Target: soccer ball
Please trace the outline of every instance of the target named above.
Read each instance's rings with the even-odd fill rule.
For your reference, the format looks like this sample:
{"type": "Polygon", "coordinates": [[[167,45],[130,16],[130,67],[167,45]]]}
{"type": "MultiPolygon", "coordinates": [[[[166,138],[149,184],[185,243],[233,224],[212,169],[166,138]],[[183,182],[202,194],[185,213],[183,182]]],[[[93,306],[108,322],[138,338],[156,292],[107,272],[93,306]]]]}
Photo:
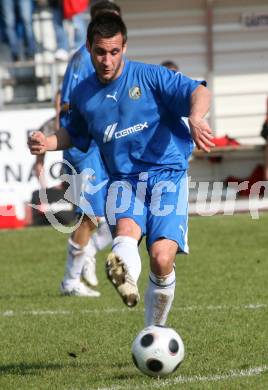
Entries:
{"type": "Polygon", "coordinates": [[[182,340],[178,333],[174,329],[162,326],[149,326],[142,330],[135,339],[132,345],[132,358],[137,368],[147,375],[157,377],[163,377],[175,371],[181,363],[184,357],[184,345],[182,340]]]}

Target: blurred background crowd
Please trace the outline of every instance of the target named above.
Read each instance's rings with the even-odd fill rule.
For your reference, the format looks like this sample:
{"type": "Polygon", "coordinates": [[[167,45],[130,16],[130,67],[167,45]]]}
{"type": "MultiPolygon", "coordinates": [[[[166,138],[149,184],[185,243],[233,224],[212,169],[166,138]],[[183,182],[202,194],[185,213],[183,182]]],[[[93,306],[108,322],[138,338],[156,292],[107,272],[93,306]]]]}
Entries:
{"type": "Polygon", "coordinates": [[[10,60],[14,61],[25,60],[33,60],[35,53],[42,51],[42,42],[37,43],[33,27],[34,20],[33,15],[46,11],[52,19],[56,42],[55,59],[68,61],[69,53],[77,49],[84,43],[85,39],[88,14],[89,0],[1,0],[0,5],[0,30],[1,42],[6,43],[10,52],[10,60]],[[73,38],[71,42],[64,24],[68,21],[73,25],[73,38]]]}

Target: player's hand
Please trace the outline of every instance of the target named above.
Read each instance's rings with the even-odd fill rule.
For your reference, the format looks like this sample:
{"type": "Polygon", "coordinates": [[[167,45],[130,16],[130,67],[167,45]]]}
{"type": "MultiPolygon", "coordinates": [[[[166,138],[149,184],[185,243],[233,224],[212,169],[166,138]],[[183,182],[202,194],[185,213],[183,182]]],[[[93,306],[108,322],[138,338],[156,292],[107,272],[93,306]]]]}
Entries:
{"type": "Polygon", "coordinates": [[[30,150],[31,154],[38,155],[44,154],[47,150],[47,141],[45,135],[41,132],[37,131],[37,132],[30,133],[32,134],[28,137],[28,141],[27,143],[30,150]]]}
{"type": "Polygon", "coordinates": [[[216,145],[212,142],[213,134],[212,136],[212,131],[208,124],[206,120],[202,118],[190,117],[189,118],[189,124],[191,131],[192,136],[195,143],[198,149],[206,152],[210,152],[211,148],[212,148],[216,145]]]}

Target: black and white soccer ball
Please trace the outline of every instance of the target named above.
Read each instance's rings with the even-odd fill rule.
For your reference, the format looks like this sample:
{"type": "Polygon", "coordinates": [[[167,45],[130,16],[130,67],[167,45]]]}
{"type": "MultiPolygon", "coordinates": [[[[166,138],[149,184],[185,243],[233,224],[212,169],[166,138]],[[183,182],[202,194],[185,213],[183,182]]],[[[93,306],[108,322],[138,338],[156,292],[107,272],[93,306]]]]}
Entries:
{"type": "Polygon", "coordinates": [[[181,363],[184,357],[184,344],[179,334],[174,329],[161,326],[149,326],[142,330],[135,339],[132,345],[132,358],[137,368],[147,375],[157,377],[163,377],[169,375],[177,369],[181,363]]]}

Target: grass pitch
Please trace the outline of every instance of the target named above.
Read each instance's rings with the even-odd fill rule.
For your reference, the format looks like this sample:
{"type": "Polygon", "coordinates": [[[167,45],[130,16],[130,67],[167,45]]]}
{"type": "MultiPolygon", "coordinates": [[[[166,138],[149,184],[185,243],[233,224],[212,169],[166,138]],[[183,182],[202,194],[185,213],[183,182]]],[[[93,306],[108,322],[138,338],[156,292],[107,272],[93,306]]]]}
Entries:
{"type": "MultiPolygon", "coordinates": [[[[141,374],[132,363],[130,350],[133,339],[143,327],[143,301],[133,310],[126,308],[106,278],[104,272],[105,251],[99,254],[97,266],[101,294],[100,298],[61,297],[58,292],[64,269],[67,236],[60,233],[51,228],[32,228],[15,231],[1,231],[0,272],[0,389],[43,389],[82,390],[97,389],[101,390],[186,389],[268,389],[268,242],[267,237],[268,215],[264,215],[258,220],[252,220],[247,214],[231,217],[199,217],[190,219],[189,240],[191,252],[190,256],[178,256],[176,272],[177,276],[176,298],[167,324],[180,332],[185,344],[186,356],[183,363],[175,373],[166,379],[152,379],[141,374]]],[[[138,285],[142,296],[146,287],[148,271],[148,256],[142,243],[143,271],[138,285]]]]}

